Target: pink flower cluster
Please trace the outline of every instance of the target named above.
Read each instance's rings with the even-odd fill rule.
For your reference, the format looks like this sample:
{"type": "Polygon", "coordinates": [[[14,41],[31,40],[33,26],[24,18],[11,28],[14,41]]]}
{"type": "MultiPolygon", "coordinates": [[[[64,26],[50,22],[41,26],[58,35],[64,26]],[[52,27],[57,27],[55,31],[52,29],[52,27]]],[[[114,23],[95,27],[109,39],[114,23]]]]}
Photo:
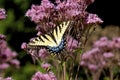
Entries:
{"type": "MultiPolygon", "coordinates": [[[[39,34],[50,31],[51,29],[51,27],[53,27],[59,22],[61,22],[70,20],[71,21],[75,21],[77,24],[77,21],[83,19],[82,22],[83,20],[85,24],[89,24],[94,23],[92,24],[98,23],[102,23],[102,20],[95,14],[89,14],[89,13],[85,11],[88,5],[94,2],[94,0],[66,0],[60,1],[62,0],[56,0],[56,5],[52,3],[48,0],[42,0],[40,5],[32,5],[31,9],[30,9],[26,12],[26,16],[28,17],[37,24],[36,30],[39,30],[37,31],[41,33],[39,34]]],[[[77,26],[81,26],[80,24],[77,26]]]]}
{"type": "Polygon", "coordinates": [[[82,13],[85,13],[85,10],[88,5],[94,2],[94,0],[67,0],[59,1],[61,0],[56,0],[56,4],[58,5],[56,5],[52,3],[48,0],[42,0],[41,3],[41,5],[32,5],[31,9],[30,9],[26,12],[26,16],[30,17],[30,19],[36,23],[40,23],[45,20],[50,20],[54,19],[52,20],[57,20],[57,21],[73,19],[75,17],[79,17],[79,19],[82,15],[82,13]]]}
{"type": "MultiPolygon", "coordinates": [[[[114,60],[119,62],[119,57],[117,60],[115,56],[119,55],[117,53],[117,51],[120,51],[120,40],[119,36],[118,38],[113,38],[113,40],[109,40],[105,37],[101,37],[103,38],[99,38],[101,39],[99,40],[95,42],[94,41],[93,49],[87,52],[83,53],[82,58],[80,64],[80,65],[85,67],[92,71],[97,71],[95,70],[101,69],[105,67],[110,67],[108,66],[112,65],[112,63],[114,60]]],[[[117,64],[118,66],[118,63],[117,64]]]]}
{"type": "Polygon", "coordinates": [[[8,47],[5,39],[7,38],[3,35],[1,33],[0,36],[0,70],[3,70],[9,67],[11,66],[9,65],[13,66],[12,65],[16,67],[17,69],[19,67],[20,63],[16,58],[17,54],[17,53],[13,51],[8,47]]]}
{"type": "Polygon", "coordinates": [[[112,40],[108,40],[107,37],[102,37],[101,39],[95,42],[93,46],[96,47],[97,47],[103,50],[110,51],[114,50],[115,49],[120,49],[120,37],[113,38],[112,40]]]}
{"type": "Polygon", "coordinates": [[[88,24],[100,23],[104,22],[95,14],[89,14],[86,20],[87,25],[88,24]]]}
{"type": "Polygon", "coordinates": [[[44,49],[44,48],[39,50],[38,53],[37,53],[35,49],[33,49],[27,50],[28,46],[27,48],[27,43],[23,42],[25,43],[22,43],[21,48],[28,51],[29,54],[30,52],[31,56],[37,57],[41,59],[45,59],[48,55],[48,53],[46,49],[44,49]]]}
{"type": "MultiPolygon", "coordinates": [[[[78,48],[79,45],[80,47],[80,39],[82,35],[83,30],[88,28],[83,28],[86,27],[90,24],[102,23],[102,20],[95,14],[90,14],[87,12],[86,11],[87,6],[95,1],[93,0],[66,0],[60,1],[62,0],[56,0],[55,3],[55,4],[51,2],[48,0],[42,0],[40,5],[33,5],[32,4],[31,9],[28,10],[25,15],[31,19],[31,21],[35,22],[37,24],[36,29],[38,32],[38,36],[46,34],[50,34],[48,33],[52,32],[53,28],[57,26],[62,22],[67,21],[71,21],[70,27],[67,29],[69,32],[68,36],[65,36],[66,42],[66,49],[69,53],[70,52],[78,48]],[[74,36],[74,38],[71,37],[74,36]],[[73,35],[70,34],[72,33],[73,35]]],[[[44,49],[39,50],[38,53],[38,54],[35,53],[38,51],[31,49],[27,52],[30,53],[32,55],[37,55],[42,59],[46,57],[47,55],[47,51],[44,49]]],[[[27,48],[27,43],[23,43],[21,47],[26,50],[27,48]]]]}
{"type": "Polygon", "coordinates": [[[50,16],[53,12],[54,10],[54,6],[55,8],[54,3],[53,5],[50,1],[46,0],[42,0],[41,5],[32,5],[31,9],[28,10],[26,14],[26,16],[30,17],[32,21],[35,21],[33,22],[38,23],[43,20],[50,18],[50,16]]]}
{"type": "Polygon", "coordinates": [[[41,67],[45,69],[46,70],[48,70],[49,69],[51,65],[47,63],[43,63],[42,65],[41,63],[41,67]]]}
{"type": "Polygon", "coordinates": [[[39,58],[44,59],[48,56],[48,53],[46,49],[40,49],[38,54],[39,58]]]}
{"type": "Polygon", "coordinates": [[[72,51],[78,48],[79,45],[80,47],[80,43],[76,40],[70,36],[67,36],[66,40],[67,44],[66,42],[66,48],[68,52],[74,52],[72,51]]]}
{"type": "Polygon", "coordinates": [[[1,9],[0,7],[0,20],[7,18],[6,17],[6,13],[5,9],[1,9]]]}
{"type": "Polygon", "coordinates": [[[10,77],[4,78],[4,79],[1,77],[0,76],[0,80],[14,80],[10,77]]]}
{"type": "Polygon", "coordinates": [[[54,74],[55,73],[49,72],[45,74],[42,73],[38,71],[38,72],[35,73],[35,75],[33,75],[32,80],[57,80],[57,79],[54,74]]]}

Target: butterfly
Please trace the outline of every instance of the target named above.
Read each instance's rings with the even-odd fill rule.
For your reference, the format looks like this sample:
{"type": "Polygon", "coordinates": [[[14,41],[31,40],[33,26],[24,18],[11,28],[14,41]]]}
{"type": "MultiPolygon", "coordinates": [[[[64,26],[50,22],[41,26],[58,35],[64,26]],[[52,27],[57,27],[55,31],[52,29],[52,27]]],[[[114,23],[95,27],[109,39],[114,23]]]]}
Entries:
{"type": "Polygon", "coordinates": [[[49,34],[47,34],[41,35],[35,38],[28,43],[28,46],[33,47],[43,47],[47,48],[50,52],[54,53],[58,53],[64,49],[65,43],[64,35],[66,31],[66,30],[68,27],[70,23],[70,21],[66,21],[68,22],[63,22],[59,25],[55,27],[57,28],[54,28],[52,32],[49,34]]]}

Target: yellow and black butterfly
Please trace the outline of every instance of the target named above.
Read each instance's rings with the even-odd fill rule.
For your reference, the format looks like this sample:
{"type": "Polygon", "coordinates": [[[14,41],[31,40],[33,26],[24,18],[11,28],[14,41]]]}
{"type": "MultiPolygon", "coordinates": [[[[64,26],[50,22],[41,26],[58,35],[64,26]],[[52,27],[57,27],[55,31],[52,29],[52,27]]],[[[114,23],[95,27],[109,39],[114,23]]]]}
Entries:
{"type": "Polygon", "coordinates": [[[58,53],[62,50],[64,49],[65,43],[64,35],[67,28],[68,28],[70,21],[66,21],[68,22],[64,22],[62,23],[54,29],[53,30],[50,34],[47,34],[41,35],[35,38],[28,43],[28,46],[33,47],[43,47],[47,48],[50,52],[57,53],[58,53]]]}

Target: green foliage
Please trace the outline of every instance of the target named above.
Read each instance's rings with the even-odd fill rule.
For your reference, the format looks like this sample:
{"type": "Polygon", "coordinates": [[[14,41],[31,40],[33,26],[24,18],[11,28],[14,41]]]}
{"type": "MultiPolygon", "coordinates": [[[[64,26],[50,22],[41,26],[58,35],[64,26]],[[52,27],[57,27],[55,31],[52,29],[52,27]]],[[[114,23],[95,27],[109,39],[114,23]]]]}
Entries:
{"type": "Polygon", "coordinates": [[[5,20],[1,21],[0,22],[0,33],[5,33],[5,32],[8,27],[13,27],[11,26],[15,25],[10,23],[14,23],[15,16],[12,14],[14,14],[12,9],[11,9],[9,10],[8,10],[7,14],[8,14],[7,18],[5,20]]]}
{"type": "MultiPolygon", "coordinates": [[[[34,32],[32,31],[33,29],[32,27],[36,26],[33,24],[31,26],[31,22],[29,20],[28,22],[26,18],[25,17],[25,13],[31,5],[32,4],[30,4],[32,0],[0,0],[0,8],[5,8],[6,12],[6,18],[5,20],[1,20],[0,23],[0,34],[2,34],[6,35],[8,43],[8,44],[11,48],[12,45],[13,50],[16,50],[16,46],[13,45],[17,43],[18,43],[18,44],[17,45],[19,49],[20,47],[20,45],[18,45],[19,44],[21,44],[23,38],[16,40],[16,36],[12,36],[15,35],[17,35],[17,37],[22,34],[27,33],[34,32]],[[15,40],[18,41],[18,42],[15,42],[15,40]],[[21,42],[19,42],[20,40],[21,42]]],[[[41,70],[42,72],[42,68],[41,68],[38,66],[36,66],[26,61],[27,62],[19,62],[22,63],[27,64],[25,65],[20,66],[20,68],[18,69],[14,69],[10,68],[6,70],[5,75],[5,77],[11,76],[14,80],[30,80],[33,74],[38,70],[41,70]],[[37,68],[39,67],[39,69],[37,68]]],[[[18,55],[19,54],[24,53],[22,54],[26,54],[26,53],[22,51],[22,48],[21,51],[18,52],[17,50],[18,55]]],[[[19,57],[20,59],[25,55],[23,55],[19,57]]],[[[23,34],[22,36],[24,36],[23,34]]]]}
{"type": "MultiPolygon", "coordinates": [[[[18,80],[30,80],[32,76],[35,72],[39,70],[39,66],[34,65],[30,63],[26,63],[26,65],[25,66],[18,69],[15,69],[9,68],[6,73],[7,73],[6,76],[11,76],[13,79],[18,80]]],[[[41,68],[41,70],[42,70],[42,69],[41,68]]]]}
{"type": "Polygon", "coordinates": [[[78,49],[74,51],[76,52],[74,53],[79,54],[79,53],[82,54],[83,53],[83,49],[81,48],[78,49]]]}
{"type": "Polygon", "coordinates": [[[110,80],[110,78],[109,77],[105,77],[104,80],[110,80]]]}
{"type": "MultiPolygon", "coordinates": [[[[14,50],[18,51],[17,50],[16,48],[19,48],[19,52],[21,52],[20,49],[20,43],[21,45],[23,41],[22,41],[23,39],[21,38],[26,36],[23,35],[24,33],[27,34],[35,32],[33,30],[35,29],[35,25],[29,20],[25,17],[25,14],[28,9],[29,7],[30,9],[31,3],[32,0],[0,0],[0,8],[5,8],[6,12],[6,16],[7,16],[5,20],[1,20],[0,23],[0,34],[2,34],[6,35],[9,46],[11,46],[14,50]],[[22,37],[18,40],[15,38],[17,38],[19,37],[17,36],[22,37]],[[17,43],[18,45],[19,46],[14,46],[16,45],[13,45],[17,43]],[[15,42],[16,40],[17,42],[15,42]]],[[[28,37],[32,35],[27,35],[25,39],[24,37],[24,41],[28,40],[32,37],[28,37]]]]}
{"type": "Polygon", "coordinates": [[[15,4],[16,4],[21,7],[19,7],[22,11],[26,11],[26,10],[28,7],[31,0],[14,0],[15,4]]]}
{"type": "MultiPolygon", "coordinates": [[[[13,1],[7,0],[0,0],[0,8],[7,8],[5,9],[6,11],[7,18],[5,19],[6,20],[0,21],[0,33],[6,34],[6,30],[10,28],[11,29],[14,31],[17,31],[15,32],[19,31],[23,32],[27,30],[28,29],[30,28],[25,29],[27,28],[26,27],[25,24],[26,26],[25,19],[25,13],[28,9],[28,8],[30,5],[31,0],[11,0],[13,1]]],[[[30,24],[29,26],[31,26],[30,24]]]]}

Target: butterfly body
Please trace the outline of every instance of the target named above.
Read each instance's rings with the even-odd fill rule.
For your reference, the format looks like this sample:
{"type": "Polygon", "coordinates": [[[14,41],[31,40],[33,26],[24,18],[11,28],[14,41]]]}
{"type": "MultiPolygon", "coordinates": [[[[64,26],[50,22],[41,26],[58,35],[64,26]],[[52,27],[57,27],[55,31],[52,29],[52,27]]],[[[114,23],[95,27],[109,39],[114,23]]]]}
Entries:
{"type": "Polygon", "coordinates": [[[65,43],[64,35],[66,30],[68,27],[70,22],[68,21],[69,22],[64,22],[62,23],[53,30],[52,33],[48,34],[41,35],[35,38],[28,43],[28,46],[33,47],[43,47],[47,48],[50,52],[57,53],[58,53],[64,49],[65,43]]]}

